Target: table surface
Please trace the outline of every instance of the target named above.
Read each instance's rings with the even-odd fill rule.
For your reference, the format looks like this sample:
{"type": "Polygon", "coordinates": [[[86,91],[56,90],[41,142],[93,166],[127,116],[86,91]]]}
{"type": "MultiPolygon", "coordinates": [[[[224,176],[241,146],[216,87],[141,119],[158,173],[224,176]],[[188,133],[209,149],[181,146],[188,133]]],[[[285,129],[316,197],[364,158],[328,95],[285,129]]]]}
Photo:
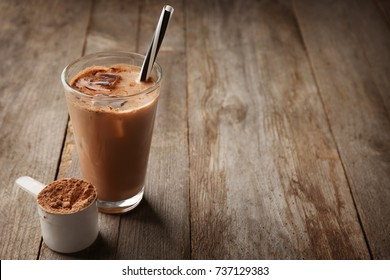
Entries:
{"type": "Polygon", "coordinates": [[[42,242],[34,198],[14,185],[15,178],[26,174],[46,184],[56,178],[80,176],[73,133],[59,76],[68,63],[84,54],[106,50],[124,50],[146,53],[164,1],[22,1],[0,0],[0,259],[390,259],[390,2],[384,0],[312,1],[308,0],[280,1],[169,1],[175,11],[158,58],[164,70],[164,79],[152,144],[144,199],[136,209],[124,215],[99,214],[100,234],[93,246],[76,254],[59,254],[52,251],[42,242]]]}

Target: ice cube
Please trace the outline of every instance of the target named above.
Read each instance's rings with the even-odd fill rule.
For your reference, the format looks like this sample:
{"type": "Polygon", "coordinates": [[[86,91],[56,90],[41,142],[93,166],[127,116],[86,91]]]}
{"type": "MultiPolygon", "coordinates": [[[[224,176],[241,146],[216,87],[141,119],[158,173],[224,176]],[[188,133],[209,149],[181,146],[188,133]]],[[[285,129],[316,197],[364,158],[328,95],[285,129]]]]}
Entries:
{"type": "MultiPolygon", "coordinates": [[[[97,101],[95,100],[94,99],[93,104],[101,106],[106,106],[115,109],[122,107],[127,101],[123,100],[119,100],[113,101],[116,99],[109,100],[111,99],[105,99],[107,100],[102,101],[104,100],[97,101]]],[[[97,94],[94,96],[99,97],[107,97],[107,98],[111,97],[115,97],[115,95],[97,94]]]]}
{"type": "Polygon", "coordinates": [[[121,77],[118,75],[98,72],[97,74],[91,77],[88,77],[87,83],[86,83],[85,87],[91,90],[108,92],[115,88],[116,83],[117,84],[121,77]]]}
{"type": "Polygon", "coordinates": [[[113,87],[119,81],[120,77],[119,75],[104,73],[97,73],[95,76],[95,84],[105,86],[113,87]]]}

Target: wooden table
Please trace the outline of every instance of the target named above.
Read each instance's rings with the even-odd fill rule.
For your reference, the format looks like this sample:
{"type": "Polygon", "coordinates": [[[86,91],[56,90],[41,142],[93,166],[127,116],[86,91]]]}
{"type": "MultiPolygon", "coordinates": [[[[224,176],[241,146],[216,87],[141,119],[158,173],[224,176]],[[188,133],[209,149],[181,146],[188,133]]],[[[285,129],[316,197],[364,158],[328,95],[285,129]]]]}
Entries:
{"type": "Polygon", "coordinates": [[[73,133],[59,76],[68,63],[84,54],[104,50],[125,50],[145,53],[165,1],[22,1],[0,0],[0,259],[390,259],[390,3],[384,0],[314,1],[307,0],[281,1],[169,1],[175,11],[158,59],[164,70],[164,80],[151,152],[144,200],[134,211],[123,215],[100,214],[100,236],[91,248],[76,254],[64,255],[53,252],[42,243],[34,199],[14,185],[18,176],[28,175],[46,183],[60,177],[80,177],[73,133]]]}

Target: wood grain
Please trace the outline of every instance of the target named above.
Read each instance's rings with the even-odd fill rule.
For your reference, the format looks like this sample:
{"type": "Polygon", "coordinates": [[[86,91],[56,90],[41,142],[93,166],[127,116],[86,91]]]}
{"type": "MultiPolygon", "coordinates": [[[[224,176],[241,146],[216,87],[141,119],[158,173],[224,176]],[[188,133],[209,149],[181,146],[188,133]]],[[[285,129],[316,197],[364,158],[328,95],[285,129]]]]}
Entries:
{"type": "Polygon", "coordinates": [[[186,117],[186,98],[184,64],[185,59],[183,53],[173,52],[162,52],[159,56],[159,60],[163,66],[165,77],[161,91],[149,163],[144,202],[132,213],[122,216],[118,246],[117,258],[146,259],[190,259],[189,195],[187,126],[186,117]]]}
{"type": "Polygon", "coordinates": [[[341,259],[370,258],[353,203],[347,181],[328,124],[294,16],[289,6],[279,2],[230,1],[201,3],[193,1],[187,4],[187,61],[189,104],[190,175],[192,258],[199,259],[341,259]]]}
{"type": "Polygon", "coordinates": [[[41,239],[38,219],[36,213],[36,205],[33,198],[17,188],[14,184],[16,178],[23,175],[29,175],[46,184],[54,179],[61,150],[67,119],[67,112],[59,79],[62,69],[70,59],[75,58],[81,50],[85,31],[87,26],[89,10],[89,1],[81,2],[78,9],[73,9],[76,1],[40,1],[36,0],[26,5],[21,1],[0,1],[1,14],[0,21],[0,121],[1,125],[0,136],[0,168],[1,172],[0,205],[0,226],[2,234],[0,236],[0,259],[37,259],[41,239]]]}
{"type": "Polygon", "coordinates": [[[18,176],[29,175],[45,183],[61,177],[81,177],[71,123],[68,118],[64,94],[59,78],[62,69],[70,62],[84,54],[107,50],[124,50],[146,53],[162,7],[167,3],[160,0],[108,1],[43,1],[1,0],[0,6],[0,158],[0,259],[371,259],[390,259],[390,253],[390,44],[389,1],[377,0],[328,0],[320,1],[298,0],[229,0],[169,1],[175,10],[158,58],[164,70],[164,76],[153,138],[144,201],[133,211],[123,215],[99,214],[100,234],[93,247],[75,254],[56,254],[42,243],[34,199],[13,184],[18,176]]]}
{"type": "Polygon", "coordinates": [[[347,176],[372,255],[376,259],[388,259],[390,255],[390,225],[389,221],[390,213],[390,121],[389,116],[390,102],[390,35],[389,29],[374,3],[370,1],[319,1],[315,3],[307,1],[296,1],[295,8],[312,63],[315,75],[329,120],[347,176]]]}
{"type": "MultiPolygon", "coordinates": [[[[184,30],[184,13],[182,1],[169,1],[175,10],[157,59],[162,66],[164,75],[151,148],[144,201],[134,212],[121,216],[121,224],[116,257],[120,259],[190,259],[189,192],[189,173],[187,129],[186,84],[185,57],[183,50],[184,42],[184,33],[176,30],[184,30]]],[[[140,10],[138,53],[146,53],[162,8],[166,3],[162,1],[143,1],[140,10]]]]}
{"type": "Polygon", "coordinates": [[[387,0],[375,0],[381,12],[384,16],[387,21],[387,22],[390,27],[390,2],[387,0]]]}
{"type": "MultiPolygon", "coordinates": [[[[102,51],[122,50],[135,51],[137,42],[138,11],[138,2],[109,1],[94,1],[90,10],[90,18],[88,26],[88,31],[85,35],[85,45],[83,51],[79,56],[95,52],[102,51]],[[111,20],[113,15],[115,15],[115,20],[111,20]],[[127,28],[131,26],[134,28],[127,28]]],[[[74,254],[63,255],[52,251],[43,244],[40,259],[115,259],[117,250],[120,221],[120,216],[99,214],[99,237],[93,246],[82,252],[74,254]]],[[[71,177],[82,178],[79,163],[72,126],[72,122],[69,119],[65,143],[61,159],[59,170],[58,177],[71,177]]]]}
{"type": "MultiPolygon", "coordinates": [[[[138,2],[110,1],[94,1],[92,7],[88,26],[88,30],[85,36],[85,47],[79,56],[99,51],[118,50],[136,51],[136,47],[137,29],[139,20],[138,9],[138,2]],[[114,14],[116,20],[110,20],[114,14]]],[[[43,244],[40,259],[111,259],[115,258],[117,248],[120,223],[120,216],[99,214],[99,237],[93,246],[80,253],[65,255],[56,253],[52,251],[43,244]]],[[[58,178],[65,177],[71,177],[82,178],[79,163],[71,121],[69,119],[66,138],[59,169],[58,178]]]]}

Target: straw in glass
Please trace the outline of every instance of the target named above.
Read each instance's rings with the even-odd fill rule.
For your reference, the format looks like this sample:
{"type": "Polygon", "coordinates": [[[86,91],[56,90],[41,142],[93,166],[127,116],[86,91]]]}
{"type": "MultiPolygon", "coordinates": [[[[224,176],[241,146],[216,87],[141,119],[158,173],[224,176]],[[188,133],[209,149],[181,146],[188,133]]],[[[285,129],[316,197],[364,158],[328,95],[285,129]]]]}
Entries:
{"type": "Polygon", "coordinates": [[[155,32],[148,50],[143,63],[139,77],[139,81],[146,81],[149,77],[155,61],[163,40],[167,27],[174,10],[172,6],[166,5],[162,8],[162,12],[157,25],[155,32]]]}

